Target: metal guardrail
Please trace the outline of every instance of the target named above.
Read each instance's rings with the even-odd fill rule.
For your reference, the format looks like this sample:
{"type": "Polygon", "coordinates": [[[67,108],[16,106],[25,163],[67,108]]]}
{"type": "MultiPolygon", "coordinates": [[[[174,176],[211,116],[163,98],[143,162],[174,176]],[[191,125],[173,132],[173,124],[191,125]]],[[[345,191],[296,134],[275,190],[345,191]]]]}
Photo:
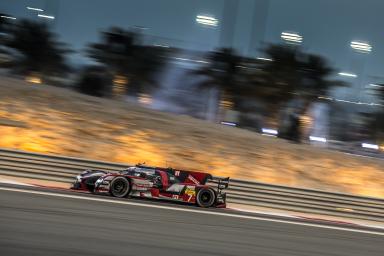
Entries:
{"type": "Polygon", "coordinates": [[[346,142],[333,140],[329,140],[327,144],[328,149],[336,150],[344,153],[360,157],[367,157],[377,159],[384,159],[384,152],[380,149],[375,149],[363,148],[362,145],[362,141],[346,142]]]}
{"type": "MultiPolygon", "coordinates": [[[[384,222],[384,199],[356,196],[345,194],[281,186],[262,183],[231,179],[229,188],[227,191],[228,202],[232,203],[248,205],[300,212],[321,214],[367,220],[384,222]]],[[[75,176],[85,169],[99,169],[111,171],[117,171],[130,166],[126,164],[97,161],[78,158],[49,155],[28,152],[16,150],[0,149],[0,175],[38,179],[69,183],[73,181],[75,176]]]]}

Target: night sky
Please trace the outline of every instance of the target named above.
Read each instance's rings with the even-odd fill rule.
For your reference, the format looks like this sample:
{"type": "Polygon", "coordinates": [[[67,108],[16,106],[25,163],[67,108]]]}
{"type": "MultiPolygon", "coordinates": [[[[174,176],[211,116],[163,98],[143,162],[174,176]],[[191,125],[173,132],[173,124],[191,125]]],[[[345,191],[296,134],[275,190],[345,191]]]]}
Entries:
{"type": "MultiPolygon", "coordinates": [[[[308,51],[320,54],[328,58],[339,71],[344,71],[363,74],[364,79],[358,79],[360,84],[384,82],[384,42],[383,19],[384,1],[380,0],[263,0],[239,0],[234,41],[234,46],[241,54],[246,55],[251,53],[250,48],[253,14],[256,13],[259,28],[265,28],[265,33],[257,35],[259,48],[261,42],[282,42],[280,35],[282,31],[294,31],[300,33],[304,38],[303,48],[308,51]],[[353,52],[349,45],[352,40],[368,41],[373,47],[373,53],[365,55],[353,52]],[[255,11],[254,4],[261,1],[265,3],[257,6],[266,6],[255,11]]],[[[222,25],[223,18],[224,0],[69,0],[0,0],[0,11],[14,16],[18,18],[27,17],[38,19],[26,6],[38,7],[46,10],[47,14],[55,15],[57,19],[52,22],[52,28],[60,35],[60,39],[70,44],[72,48],[82,53],[87,43],[98,40],[98,32],[113,25],[124,27],[140,26],[147,27],[144,34],[165,39],[169,44],[189,48],[203,50],[212,50],[221,44],[220,37],[221,27],[213,29],[200,26],[195,21],[196,14],[209,14],[218,18],[222,25]]],[[[79,53],[73,57],[73,62],[84,62],[84,58],[79,53]]],[[[254,57],[261,54],[253,53],[254,57]]]]}

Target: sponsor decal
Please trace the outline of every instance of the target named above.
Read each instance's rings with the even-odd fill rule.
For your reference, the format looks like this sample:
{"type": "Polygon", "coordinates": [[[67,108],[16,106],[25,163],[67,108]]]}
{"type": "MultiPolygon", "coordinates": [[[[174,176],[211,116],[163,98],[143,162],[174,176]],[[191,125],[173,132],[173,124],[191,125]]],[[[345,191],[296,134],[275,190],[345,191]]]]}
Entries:
{"type": "Polygon", "coordinates": [[[151,182],[149,182],[145,180],[140,180],[134,179],[134,182],[133,187],[135,190],[144,191],[148,190],[148,189],[153,187],[153,183],[151,182]]]}
{"type": "Polygon", "coordinates": [[[188,178],[190,180],[197,185],[199,185],[200,184],[198,180],[191,175],[189,175],[188,178]]]}
{"type": "Polygon", "coordinates": [[[172,185],[165,191],[170,192],[180,192],[184,189],[185,185],[178,184],[174,184],[172,185]]]}
{"type": "Polygon", "coordinates": [[[190,202],[192,198],[196,196],[196,194],[195,187],[193,186],[187,186],[186,190],[185,191],[186,198],[187,202],[190,202]]]}
{"type": "Polygon", "coordinates": [[[151,188],[150,184],[133,184],[133,190],[142,191],[146,191],[151,188]]]}
{"type": "Polygon", "coordinates": [[[185,191],[186,196],[187,195],[191,195],[194,196],[196,194],[195,187],[192,187],[188,186],[185,191]]]}

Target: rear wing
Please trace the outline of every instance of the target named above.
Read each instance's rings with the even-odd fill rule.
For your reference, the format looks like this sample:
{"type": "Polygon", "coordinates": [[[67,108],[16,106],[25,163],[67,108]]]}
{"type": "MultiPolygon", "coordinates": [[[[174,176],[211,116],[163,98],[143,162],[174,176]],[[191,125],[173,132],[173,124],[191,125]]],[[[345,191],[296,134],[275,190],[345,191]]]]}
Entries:
{"type": "Polygon", "coordinates": [[[207,185],[209,185],[213,187],[217,187],[218,194],[222,192],[222,190],[227,189],[229,185],[229,181],[230,179],[229,177],[225,178],[219,177],[210,177],[207,181],[207,185]]]}

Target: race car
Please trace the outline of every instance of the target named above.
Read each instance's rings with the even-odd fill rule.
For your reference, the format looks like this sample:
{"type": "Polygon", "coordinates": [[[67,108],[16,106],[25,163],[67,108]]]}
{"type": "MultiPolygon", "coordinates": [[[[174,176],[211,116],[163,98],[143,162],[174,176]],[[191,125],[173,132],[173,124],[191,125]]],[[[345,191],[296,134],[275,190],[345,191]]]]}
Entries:
{"type": "Polygon", "coordinates": [[[226,207],[226,194],[222,191],[228,188],[229,182],[229,178],[217,178],[207,173],[181,170],[177,170],[170,168],[163,168],[137,165],[118,172],[110,172],[98,170],[87,170],[78,175],[71,188],[75,190],[85,190],[97,194],[103,194],[121,198],[128,197],[134,197],[156,199],[162,199],[193,204],[206,208],[209,207],[215,207],[222,208],[226,207]]]}

